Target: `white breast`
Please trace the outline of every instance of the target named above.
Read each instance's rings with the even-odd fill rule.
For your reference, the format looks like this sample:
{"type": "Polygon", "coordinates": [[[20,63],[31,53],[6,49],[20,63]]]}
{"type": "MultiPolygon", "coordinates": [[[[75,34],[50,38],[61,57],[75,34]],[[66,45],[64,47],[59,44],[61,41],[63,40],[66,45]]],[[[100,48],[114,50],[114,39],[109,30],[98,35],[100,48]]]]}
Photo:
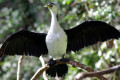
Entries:
{"type": "Polygon", "coordinates": [[[62,58],[62,56],[66,53],[67,43],[67,35],[66,34],[60,26],[58,22],[56,17],[56,13],[55,13],[53,9],[53,11],[51,10],[50,9],[52,17],[51,20],[51,24],[50,29],[46,37],[46,43],[48,50],[49,54],[54,58],[58,59],[62,58]]]}
{"type": "Polygon", "coordinates": [[[51,29],[50,29],[47,36],[46,37],[46,42],[49,54],[54,58],[55,58],[59,59],[63,57],[62,56],[66,53],[67,43],[67,35],[66,34],[60,26],[58,26],[60,27],[55,30],[51,29]]]}

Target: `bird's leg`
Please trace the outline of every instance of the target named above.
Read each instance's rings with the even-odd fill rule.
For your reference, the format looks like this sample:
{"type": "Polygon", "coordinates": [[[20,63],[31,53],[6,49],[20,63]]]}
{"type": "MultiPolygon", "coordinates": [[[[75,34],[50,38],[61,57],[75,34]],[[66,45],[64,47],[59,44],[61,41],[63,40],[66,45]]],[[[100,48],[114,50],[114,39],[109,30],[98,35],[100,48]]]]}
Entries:
{"type": "Polygon", "coordinates": [[[65,53],[62,57],[62,59],[65,59],[64,57],[65,55],[65,53]]]}
{"type": "Polygon", "coordinates": [[[53,58],[51,58],[48,63],[48,64],[50,67],[55,65],[56,64],[56,60],[53,60],[53,58]]]}
{"type": "Polygon", "coordinates": [[[65,62],[69,62],[69,60],[64,58],[65,54],[64,54],[60,60],[60,61],[65,62]]]}

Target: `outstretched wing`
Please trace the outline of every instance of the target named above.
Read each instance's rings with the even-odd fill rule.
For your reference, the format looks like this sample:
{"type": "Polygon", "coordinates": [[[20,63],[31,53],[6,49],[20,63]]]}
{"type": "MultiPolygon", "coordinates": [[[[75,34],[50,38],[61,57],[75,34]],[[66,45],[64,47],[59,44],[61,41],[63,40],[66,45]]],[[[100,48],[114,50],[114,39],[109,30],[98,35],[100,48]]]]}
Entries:
{"type": "Polygon", "coordinates": [[[2,46],[0,50],[0,56],[9,55],[27,55],[39,57],[40,55],[44,55],[48,53],[47,47],[46,46],[45,39],[47,34],[43,33],[36,33],[25,30],[21,30],[23,31],[20,31],[14,34],[7,39],[2,46]]]}
{"type": "Polygon", "coordinates": [[[86,21],[81,24],[75,27],[68,30],[65,30],[66,33],[68,37],[68,40],[67,51],[77,51],[86,46],[92,45],[98,43],[96,42],[100,41],[102,42],[113,38],[117,39],[120,38],[120,32],[116,29],[108,24],[104,22],[98,21],[86,21]]]}

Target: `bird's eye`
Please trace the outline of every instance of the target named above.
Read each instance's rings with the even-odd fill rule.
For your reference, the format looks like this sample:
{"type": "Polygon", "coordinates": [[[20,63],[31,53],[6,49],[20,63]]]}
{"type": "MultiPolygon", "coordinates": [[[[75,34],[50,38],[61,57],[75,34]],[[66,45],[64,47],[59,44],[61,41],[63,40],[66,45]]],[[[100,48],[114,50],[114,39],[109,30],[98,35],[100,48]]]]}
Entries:
{"type": "Polygon", "coordinates": [[[52,3],[47,4],[51,7],[54,7],[52,6],[56,4],[53,3],[52,3]]]}
{"type": "Polygon", "coordinates": [[[50,7],[53,7],[53,5],[50,5],[50,7]]]}

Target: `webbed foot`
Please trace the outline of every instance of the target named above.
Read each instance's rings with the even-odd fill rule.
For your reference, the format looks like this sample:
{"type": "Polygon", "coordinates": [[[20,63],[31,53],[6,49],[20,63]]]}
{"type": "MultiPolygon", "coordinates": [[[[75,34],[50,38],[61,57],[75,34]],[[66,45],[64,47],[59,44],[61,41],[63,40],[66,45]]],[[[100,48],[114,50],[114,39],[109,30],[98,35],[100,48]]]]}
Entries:
{"type": "Polygon", "coordinates": [[[56,60],[53,60],[53,58],[51,58],[48,63],[48,64],[50,67],[55,65],[56,64],[56,60]]]}
{"type": "Polygon", "coordinates": [[[69,60],[64,58],[63,58],[61,59],[60,60],[60,61],[65,62],[69,62],[69,60]]]}

